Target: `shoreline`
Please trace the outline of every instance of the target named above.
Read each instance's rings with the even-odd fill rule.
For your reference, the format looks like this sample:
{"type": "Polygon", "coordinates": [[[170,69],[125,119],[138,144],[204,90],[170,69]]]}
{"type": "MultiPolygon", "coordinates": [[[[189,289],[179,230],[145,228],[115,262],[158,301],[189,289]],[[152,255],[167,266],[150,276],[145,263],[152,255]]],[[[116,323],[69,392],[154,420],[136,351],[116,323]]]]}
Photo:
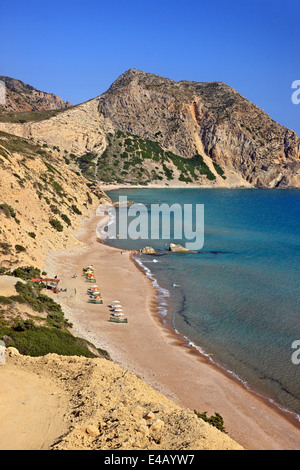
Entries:
{"type": "Polygon", "coordinates": [[[61,297],[61,302],[67,318],[73,323],[73,329],[76,334],[89,340],[99,347],[107,349],[113,360],[132,372],[142,376],[147,383],[181,406],[201,412],[206,411],[210,414],[217,412],[223,416],[228,433],[238,443],[247,449],[300,449],[300,430],[277,410],[257,396],[205,358],[195,348],[187,347],[181,336],[164,325],[158,313],[155,288],[129,252],[105,245],[97,241],[95,223],[99,224],[99,216],[93,216],[84,223],[83,233],[77,235],[87,248],[70,253],[54,253],[48,261],[47,272],[52,269],[64,279],[63,272],[71,274],[70,268],[82,268],[91,263],[96,265],[95,273],[103,271],[108,275],[102,276],[101,288],[104,306],[84,305],[84,294],[86,290],[82,280],[77,279],[82,294],[71,302],[61,297]],[[111,291],[110,302],[117,297],[125,297],[126,286],[130,291],[122,303],[128,313],[129,324],[109,324],[106,291],[111,291]],[[120,292],[116,293],[117,287],[112,284],[117,280],[120,292]],[[129,284],[130,275],[135,282],[129,284]]]}
{"type": "MultiPolygon", "coordinates": [[[[220,372],[247,391],[255,396],[262,401],[265,405],[270,407],[290,422],[294,426],[298,429],[300,429],[300,423],[296,413],[283,407],[270,398],[261,394],[250,387],[232,371],[227,369],[219,362],[211,360],[209,352],[204,351],[202,347],[192,343],[190,339],[186,337],[172,326],[170,324],[164,323],[158,310],[158,301],[156,301],[156,305],[152,313],[162,328],[166,328],[174,337],[174,341],[177,341],[179,347],[183,347],[187,349],[191,355],[199,356],[210,366],[215,368],[220,372]]],[[[142,266],[131,256],[131,260],[142,273],[147,277],[147,275],[142,266]]],[[[156,287],[152,285],[153,289],[157,291],[156,287]]],[[[156,297],[159,295],[156,292],[156,297]]]]}

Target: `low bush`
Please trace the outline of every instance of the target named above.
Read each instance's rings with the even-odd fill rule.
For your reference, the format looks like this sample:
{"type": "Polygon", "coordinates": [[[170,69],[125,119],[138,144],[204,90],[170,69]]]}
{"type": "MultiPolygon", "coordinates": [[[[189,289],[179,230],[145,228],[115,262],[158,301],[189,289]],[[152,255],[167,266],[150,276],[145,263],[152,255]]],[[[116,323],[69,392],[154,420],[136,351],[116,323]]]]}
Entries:
{"type": "Polygon", "coordinates": [[[5,255],[11,254],[10,253],[11,245],[9,243],[5,242],[0,242],[0,252],[5,255]]]}
{"type": "Polygon", "coordinates": [[[0,335],[1,339],[5,335],[9,337],[9,339],[6,343],[7,347],[11,346],[17,348],[20,353],[24,355],[37,356],[42,356],[51,353],[55,353],[61,355],[70,356],[77,355],[92,358],[97,356],[89,350],[85,341],[72,335],[68,332],[53,328],[35,326],[33,322],[29,320],[18,322],[11,328],[5,327],[0,325],[0,335]]]}
{"type": "Polygon", "coordinates": [[[14,209],[12,207],[5,203],[1,204],[0,205],[0,210],[2,210],[7,218],[13,217],[14,218],[16,217],[16,213],[14,209]]]}
{"type": "Polygon", "coordinates": [[[63,226],[60,221],[59,221],[56,219],[50,219],[49,222],[51,226],[59,232],[62,232],[63,230],[63,226]]]}
{"type": "Polygon", "coordinates": [[[195,410],[194,411],[194,412],[198,418],[202,419],[206,422],[220,430],[222,432],[226,434],[228,434],[227,433],[224,426],[224,420],[222,416],[218,413],[216,412],[214,416],[213,415],[209,417],[207,416],[207,412],[201,413],[200,413],[195,410]]]}
{"type": "Polygon", "coordinates": [[[33,278],[39,278],[41,277],[41,273],[39,268],[36,268],[32,266],[27,266],[23,267],[19,267],[15,269],[12,273],[12,274],[14,277],[18,277],[24,280],[29,280],[33,278]]]}
{"type": "Polygon", "coordinates": [[[0,296],[0,304],[3,305],[8,305],[12,304],[12,300],[8,297],[2,296],[0,296]]]}
{"type": "Polygon", "coordinates": [[[63,214],[61,214],[61,218],[65,221],[63,222],[66,222],[68,226],[71,226],[71,221],[67,215],[63,214]]]}
{"type": "Polygon", "coordinates": [[[76,205],[72,205],[72,208],[73,212],[79,215],[82,215],[82,213],[78,208],[76,205]]]}
{"type": "Polygon", "coordinates": [[[26,248],[22,246],[17,244],[16,246],[15,244],[15,248],[17,252],[18,253],[27,251],[26,250],[26,248]]]}
{"type": "Polygon", "coordinates": [[[35,282],[29,282],[25,283],[18,281],[15,286],[18,296],[11,296],[10,299],[17,302],[22,303],[26,303],[35,311],[40,313],[45,312],[47,313],[47,320],[51,326],[59,328],[65,328],[73,326],[64,316],[61,306],[49,297],[41,293],[41,288],[45,285],[35,282]]]}

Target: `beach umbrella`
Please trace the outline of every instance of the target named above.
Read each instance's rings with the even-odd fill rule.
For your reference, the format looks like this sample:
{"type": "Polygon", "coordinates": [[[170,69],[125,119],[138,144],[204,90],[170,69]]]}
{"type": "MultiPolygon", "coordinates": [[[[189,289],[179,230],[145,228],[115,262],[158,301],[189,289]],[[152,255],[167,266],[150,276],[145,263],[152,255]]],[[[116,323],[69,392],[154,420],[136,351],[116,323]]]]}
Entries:
{"type": "Polygon", "coordinates": [[[119,303],[120,305],[120,301],[118,300],[114,300],[113,302],[114,304],[119,303]]]}

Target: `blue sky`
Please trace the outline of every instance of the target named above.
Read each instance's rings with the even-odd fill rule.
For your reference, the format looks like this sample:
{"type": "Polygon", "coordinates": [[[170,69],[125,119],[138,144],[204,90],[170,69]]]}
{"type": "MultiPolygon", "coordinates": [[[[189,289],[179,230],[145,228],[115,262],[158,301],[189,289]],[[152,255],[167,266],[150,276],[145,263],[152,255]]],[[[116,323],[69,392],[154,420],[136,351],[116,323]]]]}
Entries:
{"type": "Polygon", "coordinates": [[[150,1],[122,0],[87,0],[83,1],[57,0],[48,1],[26,0],[1,0],[0,8],[2,44],[0,50],[0,75],[8,76],[19,79],[41,90],[54,93],[75,105],[105,92],[118,76],[130,68],[135,68],[176,80],[211,81],[223,81],[234,88],[269,114],[275,120],[300,134],[300,106],[292,103],[292,82],[300,79],[300,0],[216,0],[212,1],[194,0],[154,0],[150,1]]]}

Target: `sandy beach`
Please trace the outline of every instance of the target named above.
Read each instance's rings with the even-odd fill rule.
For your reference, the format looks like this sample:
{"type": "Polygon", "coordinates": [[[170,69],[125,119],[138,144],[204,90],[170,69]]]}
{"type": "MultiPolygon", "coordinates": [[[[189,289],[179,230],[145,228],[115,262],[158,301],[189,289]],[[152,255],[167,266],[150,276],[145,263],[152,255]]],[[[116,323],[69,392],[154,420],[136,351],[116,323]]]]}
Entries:
{"type": "Polygon", "coordinates": [[[51,253],[45,267],[49,276],[57,275],[60,280],[60,287],[68,290],[55,296],[55,300],[63,305],[66,318],[73,323],[73,334],[89,340],[98,347],[105,349],[109,352],[112,359],[123,368],[141,377],[149,384],[180,406],[210,414],[217,412],[223,416],[227,433],[238,443],[248,450],[300,450],[300,425],[288,419],[210,363],[193,350],[182,343],[181,338],[162,325],[157,313],[155,291],[150,280],[146,277],[132,260],[131,253],[110,247],[97,240],[96,227],[104,219],[100,217],[94,216],[84,223],[83,231],[76,237],[86,244],[86,248],[70,253],[51,253]],[[89,304],[87,293],[88,284],[82,274],[82,269],[92,263],[95,269],[96,283],[100,288],[103,301],[102,305],[89,304]],[[120,300],[129,323],[121,324],[109,322],[110,312],[109,305],[114,300],[120,300]],[[71,278],[76,273],[78,278],[71,278]]]}

